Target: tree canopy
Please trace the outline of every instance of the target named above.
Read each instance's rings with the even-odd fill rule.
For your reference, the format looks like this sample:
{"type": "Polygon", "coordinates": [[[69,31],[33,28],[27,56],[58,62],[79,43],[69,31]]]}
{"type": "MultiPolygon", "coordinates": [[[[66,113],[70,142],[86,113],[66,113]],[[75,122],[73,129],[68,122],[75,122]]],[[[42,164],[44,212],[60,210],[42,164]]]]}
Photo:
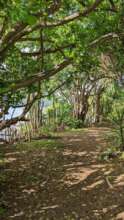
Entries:
{"type": "Polygon", "coordinates": [[[6,2],[1,0],[0,5],[0,111],[0,130],[9,126],[20,120],[25,120],[25,116],[34,102],[44,96],[48,92],[53,92],[59,87],[67,82],[73,82],[77,74],[79,78],[84,77],[91,82],[103,79],[122,80],[124,60],[123,62],[124,35],[123,31],[124,21],[123,14],[124,6],[123,1],[109,0],[68,0],[47,0],[7,0],[6,2]],[[3,120],[4,116],[8,113],[9,108],[18,106],[20,105],[24,105],[24,111],[20,116],[9,120],[3,120]],[[48,83],[52,90],[47,89],[48,83]],[[106,69],[106,59],[108,63],[108,65],[106,69]],[[31,93],[35,94],[32,99],[31,93]]]}

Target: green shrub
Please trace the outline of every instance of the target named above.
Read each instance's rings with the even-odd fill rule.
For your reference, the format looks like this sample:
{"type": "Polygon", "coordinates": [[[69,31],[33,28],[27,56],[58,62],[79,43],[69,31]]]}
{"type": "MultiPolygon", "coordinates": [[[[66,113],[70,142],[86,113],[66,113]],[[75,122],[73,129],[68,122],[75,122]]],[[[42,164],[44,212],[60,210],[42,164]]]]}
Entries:
{"type": "Polygon", "coordinates": [[[104,152],[102,152],[99,158],[100,160],[109,161],[110,159],[114,159],[118,157],[119,155],[120,157],[120,151],[116,148],[118,147],[111,147],[107,148],[104,152]]]}
{"type": "Polygon", "coordinates": [[[114,141],[116,137],[116,139],[118,143],[118,145],[123,152],[124,148],[124,104],[121,102],[117,102],[113,104],[113,109],[111,113],[109,115],[109,119],[112,123],[114,128],[113,132],[114,130],[114,136],[113,134],[114,141]]]}
{"type": "Polygon", "coordinates": [[[84,125],[82,125],[82,121],[80,120],[68,117],[69,118],[64,119],[64,124],[69,127],[72,128],[80,128],[84,125]]]}

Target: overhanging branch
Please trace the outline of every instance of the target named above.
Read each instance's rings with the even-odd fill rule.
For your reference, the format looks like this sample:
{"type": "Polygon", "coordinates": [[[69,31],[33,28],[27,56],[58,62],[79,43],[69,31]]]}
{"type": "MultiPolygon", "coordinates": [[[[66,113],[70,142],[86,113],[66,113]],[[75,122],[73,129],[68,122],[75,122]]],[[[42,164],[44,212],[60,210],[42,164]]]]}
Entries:
{"type": "Polygon", "coordinates": [[[43,22],[36,25],[31,29],[29,30],[29,34],[30,33],[40,28],[40,27],[43,28],[51,28],[61,26],[69,23],[73,21],[82,17],[85,17],[95,10],[104,0],[96,0],[90,7],[86,9],[82,12],[78,12],[74,13],[71,15],[67,16],[61,20],[54,22],[44,22],[43,24],[43,22]]]}
{"type": "MultiPolygon", "coordinates": [[[[6,87],[6,92],[13,91],[13,92],[19,89],[23,88],[28,87],[33,84],[40,81],[47,79],[54,75],[65,68],[66,67],[72,63],[72,60],[71,59],[67,59],[65,60],[61,63],[60,64],[55,66],[53,69],[46,71],[41,72],[33,75],[29,77],[26,79],[14,81],[10,82],[10,85],[7,89],[6,87]]],[[[1,90],[0,95],[1,95],[5,93],[5,89],[3,92],[1,90]]]]}
{"type": "Polygon", "coordinates": [[[124,33],[109,33],[107,34],[106,34],[100,37],[93,41],[89,44],[89,47],[94,47],[99,44],[105,41],[107,41],[115,39],[120,39],[120,37],[124,37],[124,33]]]}

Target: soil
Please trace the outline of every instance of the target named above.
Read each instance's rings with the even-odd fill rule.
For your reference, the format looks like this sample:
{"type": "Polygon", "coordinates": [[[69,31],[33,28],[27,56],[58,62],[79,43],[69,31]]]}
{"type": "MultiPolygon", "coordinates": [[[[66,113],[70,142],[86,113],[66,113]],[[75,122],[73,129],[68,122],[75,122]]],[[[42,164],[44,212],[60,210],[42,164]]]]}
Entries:
{"type": "Polygon", "coordinates": [[[108,162],[99,161],[99,156],[101,151],[109,145],[105,139],[105,137],[110,130],[106,128],[90,128],[85,130],[80,131],[66,132],[61,134],[61,140],[65,147],[58,149],[39,149],[28,151],[19,151],[11,146],[3,148],[6,159],[8,161],[4,167],[4,172],[8,178],[1,187],[1,194],[3,198],[3,204],[6,208],[6,211],[1,220],[118,220],[124,219],[124,162],[115,159],[108,162]]]}

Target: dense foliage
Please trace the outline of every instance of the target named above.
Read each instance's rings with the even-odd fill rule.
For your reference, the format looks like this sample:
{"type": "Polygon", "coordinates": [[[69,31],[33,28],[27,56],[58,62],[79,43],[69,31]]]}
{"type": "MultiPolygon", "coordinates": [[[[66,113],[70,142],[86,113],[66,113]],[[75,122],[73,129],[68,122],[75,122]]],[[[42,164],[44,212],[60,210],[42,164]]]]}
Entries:
{"type": "MultiPolygon", "coordinates": [[[[44,0],[33,1],[21,0],[10,0],[6,1],[0,1],[0,131],[18,122],[27,120],[26,116],[35,102],[45,97],[52,97],[53,92],[56,96],[56,102],[58,106],[64,106],[64,110],[58,114],[56,123],[59,125],[63,123],[68,126],[75,127],[79,127],[86,124],[90,124],[108,120],[109,116],[113,110],[112,103],[116,95],[118,96],[117,100],[121,103],[120,94],[116,94],[120,89],[123,90],[123,67],[124,63],[123,59],[124,43],[124,35],[123,31],[124,21],[123,14],[124,6],[122,0],[90,0],[86,1],[74,0],[69,1],[61,0],[46,1],[44,0]],[[23,107],[23,111],[19,116],[8,119],[5,118],[11,108],[23,107]],[[116,83],[116,92],[109,95],[116,83]]],[[[115,111],[112,115],[116,116],[115,111]]]]}

